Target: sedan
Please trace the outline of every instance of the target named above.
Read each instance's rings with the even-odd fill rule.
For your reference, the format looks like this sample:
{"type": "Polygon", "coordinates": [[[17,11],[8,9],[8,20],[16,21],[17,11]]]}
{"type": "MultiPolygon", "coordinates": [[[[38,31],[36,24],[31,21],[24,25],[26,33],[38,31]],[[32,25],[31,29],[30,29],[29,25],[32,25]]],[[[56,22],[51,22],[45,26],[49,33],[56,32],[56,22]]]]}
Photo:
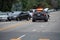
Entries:
{"type": "Polygon", "coordinates": [[[5,20],[3,21],[8,21],[9,19],[8,18],[8,14],[6,13],[0,13],[0,21],[5,20]]]}
{"type": "Polygon", "coordinates": [[[17,20],[17,21],[25,19],[28,20],[32,17],[27,13],[25,12],[21,12],[19,13],[14,13],[8,18],[11,20],[17,20]]]}

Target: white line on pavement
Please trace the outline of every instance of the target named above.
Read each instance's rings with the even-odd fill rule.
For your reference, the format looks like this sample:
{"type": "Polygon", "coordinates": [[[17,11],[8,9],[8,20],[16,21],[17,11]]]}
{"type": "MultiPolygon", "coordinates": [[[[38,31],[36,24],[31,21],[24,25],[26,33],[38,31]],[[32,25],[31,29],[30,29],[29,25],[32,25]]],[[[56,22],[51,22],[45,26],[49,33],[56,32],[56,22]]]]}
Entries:
{"type": "Polygon", "coordinates": [[[25,34],[21,36],[16,39],[20,39],[26,36],[25,34]]]}

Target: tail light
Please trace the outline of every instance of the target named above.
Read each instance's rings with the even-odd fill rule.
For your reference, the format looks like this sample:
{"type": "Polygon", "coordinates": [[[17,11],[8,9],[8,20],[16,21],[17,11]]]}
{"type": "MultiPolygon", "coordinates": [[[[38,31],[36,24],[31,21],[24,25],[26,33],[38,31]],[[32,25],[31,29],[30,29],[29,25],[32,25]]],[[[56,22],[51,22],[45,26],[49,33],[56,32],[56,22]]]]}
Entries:
{"type": "Polygon", "coordinates": [[[42,14],[45,16],[46,16],[46,14],[42,14]]]}
{"type": "Polygon", "coordinates": [[[31,15],[34,16],[34,13],[31,15]]]}

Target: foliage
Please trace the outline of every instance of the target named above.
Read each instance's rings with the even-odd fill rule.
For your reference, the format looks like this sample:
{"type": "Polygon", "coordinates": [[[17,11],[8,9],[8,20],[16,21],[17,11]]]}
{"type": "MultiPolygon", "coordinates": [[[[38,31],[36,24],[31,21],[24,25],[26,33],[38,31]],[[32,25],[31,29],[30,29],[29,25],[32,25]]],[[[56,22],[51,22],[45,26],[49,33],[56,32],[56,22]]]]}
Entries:
{"type": "MultiPolygon", "coordinates": [[[[11,11],[12,5],[15,3],[21,2],[22,10],[28,10],[34,8],[41,7],[45,8],[46,7],[52,8],[53,7],[51,3],[51,0],[0,0],[0,10],[3,11],[11,11]]],[[[58,2],[58,6],[60,9],[60,0],[55,0],[58,2]]]]}
{"type": "Polygon", "coordinates": [[[60,10],[60,0],[58,0],[58,7],[60,10]]]}
{"type": "Polygon", "coordinates": [[[23,0],[21,1],[23,6],[22,5],[23,8],[21,9],[25,10],[29,10],[30,9],[39,7],[39,6],[44,8],[47,7],[51,8],[50,1],[46,0],[47,1],[43,0],[23,0]]]}
{"type": "Polygon", "coordinates": [[[16,0],[0,0],[0,11],[11,11],[12,4],[16,2],[16,0]]]}

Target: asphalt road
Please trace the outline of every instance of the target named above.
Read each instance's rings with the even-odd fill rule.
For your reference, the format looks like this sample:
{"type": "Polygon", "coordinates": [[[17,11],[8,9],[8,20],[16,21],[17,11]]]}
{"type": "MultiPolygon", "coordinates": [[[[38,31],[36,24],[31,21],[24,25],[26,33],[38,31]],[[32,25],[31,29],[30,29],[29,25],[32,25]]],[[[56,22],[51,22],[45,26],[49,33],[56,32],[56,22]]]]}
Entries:
{"type": "Polygon", "coordinates": [[[0,40],[14,40],[12,39],[19,40],[60,40],[60,12],[58,11],[56,12],[54,12],[50,13],[50,17],[51,16],[48,22],[41,21],[33,22],[31,20],[29,21],[23,20],[25,21],[13,21],[9,22],[11,21],[7,22],[0,22],[0,40]]]}

